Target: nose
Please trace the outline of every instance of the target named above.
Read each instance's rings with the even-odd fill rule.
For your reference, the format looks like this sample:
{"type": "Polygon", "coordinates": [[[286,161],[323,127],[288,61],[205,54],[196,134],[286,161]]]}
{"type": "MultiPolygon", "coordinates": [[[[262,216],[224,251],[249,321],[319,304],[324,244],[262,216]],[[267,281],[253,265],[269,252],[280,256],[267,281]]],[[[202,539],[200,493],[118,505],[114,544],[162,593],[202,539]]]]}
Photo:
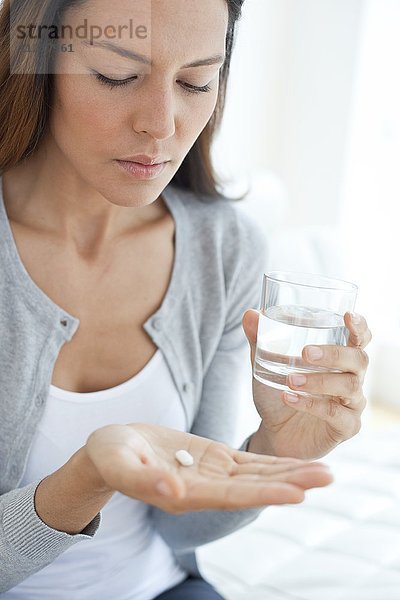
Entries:
{"type": "Polygon", "coordinates": [[[175,131],[175,104],[172,90],[168,89],[167,86],[157,89],[154,85],[151,89],[143,90],[143,94],[136,104],[133,117],[133,124],[134,128],[137,133],[145,132],[157,139],[166,139],[174,135],[175,131]]]}

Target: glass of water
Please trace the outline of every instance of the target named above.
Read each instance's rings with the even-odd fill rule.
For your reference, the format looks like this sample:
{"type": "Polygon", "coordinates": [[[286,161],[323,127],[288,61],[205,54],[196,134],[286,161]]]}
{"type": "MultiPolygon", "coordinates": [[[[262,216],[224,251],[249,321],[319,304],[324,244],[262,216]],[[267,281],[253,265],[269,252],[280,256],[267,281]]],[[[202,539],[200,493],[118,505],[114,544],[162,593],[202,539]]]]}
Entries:
{"type": "MultiPolygon", "coordinates": [[[[292,373],[339,372],[338,370],[315,366],[302,360],[302,351],[305,345],[347,345],[349,332],[344,323],[344,313],[354,310],[358,287],[352,283],[315,274],[278,271],[272,271],[264,275],[253,374],[256,380],[264,384],[283,391],[292,391],[286,384],[287,376],[292,373]]],[[[307,393],[296,390],[297,394],[307,395],[307,393]]]]}

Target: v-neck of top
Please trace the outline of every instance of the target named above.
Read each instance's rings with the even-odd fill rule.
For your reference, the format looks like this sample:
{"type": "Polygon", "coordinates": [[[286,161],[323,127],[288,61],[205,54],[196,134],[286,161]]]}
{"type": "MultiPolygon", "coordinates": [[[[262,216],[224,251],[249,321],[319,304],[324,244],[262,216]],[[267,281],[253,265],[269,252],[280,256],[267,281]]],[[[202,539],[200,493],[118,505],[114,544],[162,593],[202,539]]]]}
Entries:
{"type": "MultiPolygon", "coordinates": [[[[64,309],[47,295],[34,281],[28,272],[20,256],[8,217],[3,196],[3,178],[0,176],[0,226],[1,238],[7,254],[7,262],[17,282],[23,291],[25,300],[36,309],[40,308],[41,315],[47,320],[59,315],[68,319],[73,323],[75,332],[80,323],[79,319],[64,309]]],[[[175,248],[172,272],[169,284],[160,307],[145,323],[149,323],[161,312],[169,312],[176,304],[182,291],[182,270],[185,264],[183,259],[185,227],[183,221],[185,217],[185,211],[180,201],[179,195],[175,193],[172,185],[168,185],[162,192],[163,198],[175,222],[175,248]]]]}

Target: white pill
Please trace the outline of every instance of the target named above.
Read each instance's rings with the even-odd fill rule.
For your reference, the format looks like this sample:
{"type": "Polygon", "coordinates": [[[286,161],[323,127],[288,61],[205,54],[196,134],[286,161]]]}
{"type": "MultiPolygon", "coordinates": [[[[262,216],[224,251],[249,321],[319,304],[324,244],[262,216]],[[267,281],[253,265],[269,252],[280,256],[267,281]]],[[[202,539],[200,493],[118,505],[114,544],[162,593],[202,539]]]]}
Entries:
{"type": "Polygon", "coordinates": [[[182,449],[183,450],[178,450],[175,454],[175,456],[178,462],[179,462],[184,466],[189,466],[194,464],[194,460],[192,455],[188,452],[187,451],[182,449]]]}

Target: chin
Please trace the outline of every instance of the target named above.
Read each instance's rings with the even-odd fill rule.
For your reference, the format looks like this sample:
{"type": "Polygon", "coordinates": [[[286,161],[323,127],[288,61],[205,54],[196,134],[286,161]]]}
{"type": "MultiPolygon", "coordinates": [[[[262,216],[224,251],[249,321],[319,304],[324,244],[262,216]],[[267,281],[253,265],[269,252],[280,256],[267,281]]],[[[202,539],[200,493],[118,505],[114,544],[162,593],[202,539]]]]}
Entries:
{"type": "Polygon", "coordinates": [[[140,208],[151,205],[153,203],[157,200],[164,189],[165,185],[155,184],[153,181],[151,186],[148,181],[146,186],[136,184],[129,186],[126,188],[119,185],[117,189],[110,190],[105,189],[99,193],[101,193],[107,201],[117,206],[131,208],[140,208]]]}

